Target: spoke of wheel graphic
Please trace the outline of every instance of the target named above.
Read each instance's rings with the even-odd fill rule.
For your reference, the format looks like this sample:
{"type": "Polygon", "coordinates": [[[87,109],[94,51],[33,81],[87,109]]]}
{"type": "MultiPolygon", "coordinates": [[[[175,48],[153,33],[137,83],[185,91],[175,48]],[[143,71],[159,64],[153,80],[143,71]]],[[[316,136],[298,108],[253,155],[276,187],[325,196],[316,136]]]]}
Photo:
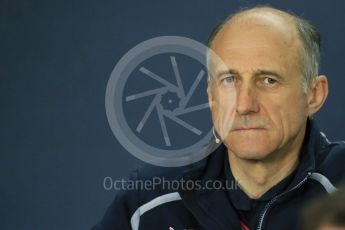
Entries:
{"type": "Polygon", "coordinates": [[[173,69],[176,81],[177,81],[178,89],[181,96],[181,97],[185,97],[185,94],[183,86],[181,79],[179,70],[177,64],[175,56],[170,56],[171,62],[173,69]]]}
{"type": "Polygon", "coordinates": [[[140,98],[152,95],[154,94],[163,93],[165,88],[167,87],[160,87],[162,88],[158,88],[156,89],[150,90],[140,93],[131,95],[126,97],[126,102],[134,100],[140,98]]]}
{"type": "Polygon", "coordinates": [[[201,132],[200,130],[196,128],[184,121],[176,117],[172,114],[169,112],[164,112],[164,115],[168,117],[170,119],[174,121],[179,124],[185,128],[189,130],[197,135],[201,135],[202,134],[202,130],[201,132]]]}
{"type": "Polygon", "coordinates": [[[156,74],[152,72],[144,67],[142,67],[138,70],[150,77],[166,86],[171,90],[173,91],[177,91],[179,89],[176,86],[167,81],[156,74]]]}
{"type": "Polygon", "coordinates": [[[146,111],[142,119],[139,123],[136,129],[137,132],[140,133],[148,118],[155,106],[158,102],[159,98],[157,94],[152,101],[150,105],[146,111]]]}
{"type": "Polygon", "coordinates": [[[172,113],[176,116],[192,112],[200,110],[207,108],[209,108],[209,103],[203,103],[205,104],[201,104],[196,106],[189,107],[185,109],[181,110],[175,110],[177,111],[172,113]]]}
{"type": "Polygon", "coordinates": [[[205,73],[205,71],[203,70],[201,70],[198,75],[196,79],[193,83],[187,94],[187,96],[181,100],[180,108],[181,106],[181,108],[185,108],[185,107],[193,94],[197,86],[201,80],[205,73]]]}
{"type": "Polygon", "coordinates": [[[164,139],[166,147],[167,146],[171,146],[170,140],[167,130],[163,115],[161,114],[163,113],[161,108],[158,104],[156,107],[158,116],[159,118],[159,120],[163,134],[164,139]]]}

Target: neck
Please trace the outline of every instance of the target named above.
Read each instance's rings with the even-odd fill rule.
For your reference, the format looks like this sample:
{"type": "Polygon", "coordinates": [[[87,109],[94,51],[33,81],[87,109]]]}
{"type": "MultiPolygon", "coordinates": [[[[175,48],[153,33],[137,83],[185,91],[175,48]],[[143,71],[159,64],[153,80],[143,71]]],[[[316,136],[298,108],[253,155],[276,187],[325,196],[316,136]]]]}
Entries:
{"type": "MultiPolygon", "coordinates": [[[[290,147],[283,148],[273,153],[268,157],[262,160],[250,160],[237,157],[234,153],[228,151],[228,158],[231,170],[234,177],[243,191],[252,199],[256,199],[260,197],[271,188],[292,173],[297,166],[298,165],[299,153],[303,142],[303,138],[296,138],[300,141],[294,141],[288,146],[294,146],[289,148],[290,147]]],[[[304,137],[304,131],[303,134],[304,137]]]]}

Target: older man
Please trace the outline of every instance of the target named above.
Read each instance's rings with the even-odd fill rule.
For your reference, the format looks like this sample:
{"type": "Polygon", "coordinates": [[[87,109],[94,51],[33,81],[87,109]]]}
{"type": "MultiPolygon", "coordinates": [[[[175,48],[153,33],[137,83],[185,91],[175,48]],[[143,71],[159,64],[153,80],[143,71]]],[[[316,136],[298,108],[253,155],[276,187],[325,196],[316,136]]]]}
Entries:
{"type": "Polygon", "coordinates": [[[306,202],[321,194],[334,191],[337,184],[345,179],[345,145],[340,143],[330,143],[317,128],[312,116],[320,109],[328,94],[328,83],[326,77],[318,74],[320,54],[319,49],[320,38],[315,28],[302,19],[282,11],[268,7],[256,7],[239,12],[231,16],[214,31],[210,38],[209,45],[212,50],[208,55],[209,73],[209,81],[208,94],[212,112],[216,142],[223,142],[208,158],[181,173],[179,169],[169,170],[139,170],[133,175],[132,180],[147,180],[158,174],[169,180],[191,181],[198,185],[190,189],[180,186],[178,190],[168,189],[162,187],[149,191],[138,190],[122,192],[118,195],[101,222],[95,229],[227,229],[299,229],[299,212],[306,202]],[[228,185],[235,180],[239,186],[224,186],[210,189],[210,181],[228,185]]]}

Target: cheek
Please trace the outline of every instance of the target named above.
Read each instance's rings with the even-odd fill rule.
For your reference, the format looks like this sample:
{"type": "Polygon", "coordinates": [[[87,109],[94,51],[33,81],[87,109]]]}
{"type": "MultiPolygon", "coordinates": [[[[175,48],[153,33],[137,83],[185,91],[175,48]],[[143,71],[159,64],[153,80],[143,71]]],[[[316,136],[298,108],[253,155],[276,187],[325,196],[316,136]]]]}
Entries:
{"type": "Polygon", "coordinates": [[[304,95],[299,92],[288,94],[286,97],[277,97],[271,100],[269,104],[266,103],[265,109],[272,122],[273,128],[275,131],[276,135],[281,137],[282,141],[294,135],[295,135],[304,123],[307,118],[306,113],[307,115],[307,103],[304,95]]]}
{"type": "Polygon", "coordinates": [[[212,115],[213,123],[215,127],[215,128],[221,137],[224,138],[228,134],[230,129],[232,126],[234,120],[235,114],[235,103],[234,96],[231,94],[225,94],[217,93],[212,96],[213,100],[211,104],[212,115]]]}

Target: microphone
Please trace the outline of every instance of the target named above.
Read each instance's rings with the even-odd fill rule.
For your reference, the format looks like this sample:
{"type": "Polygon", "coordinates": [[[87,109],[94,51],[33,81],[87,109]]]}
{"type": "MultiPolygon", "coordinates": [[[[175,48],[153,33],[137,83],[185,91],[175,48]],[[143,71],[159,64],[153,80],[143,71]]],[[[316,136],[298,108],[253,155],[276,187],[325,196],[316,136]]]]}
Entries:
{"type": "Polygon", "coordinates": [[[221,140],[220,140],[216,134],[214,126],[213,129],[212,129],[215,140],[216,143],[219,144],[221,140]]]}

